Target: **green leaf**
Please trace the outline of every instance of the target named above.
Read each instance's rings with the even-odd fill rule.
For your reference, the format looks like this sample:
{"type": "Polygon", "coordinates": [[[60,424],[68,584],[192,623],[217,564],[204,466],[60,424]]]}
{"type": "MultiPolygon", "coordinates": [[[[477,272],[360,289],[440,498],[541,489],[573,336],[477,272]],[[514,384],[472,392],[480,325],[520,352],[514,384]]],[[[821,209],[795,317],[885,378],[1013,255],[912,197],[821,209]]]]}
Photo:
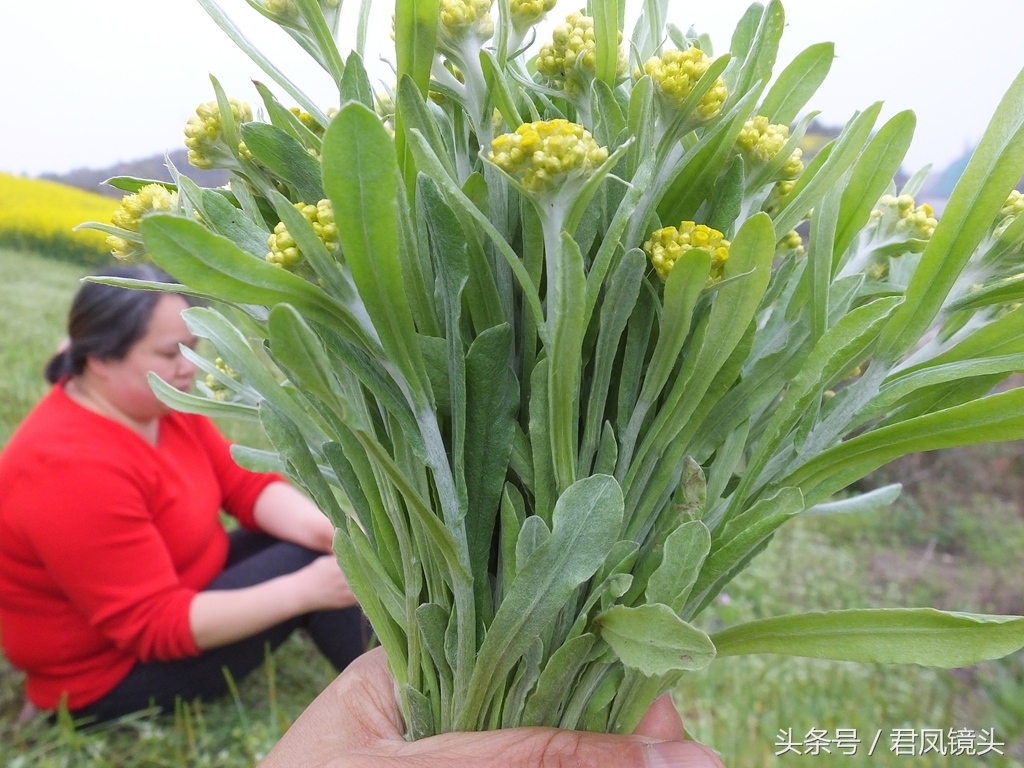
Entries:
{"type": "Polygon", "coordinates": [[[758,110],[758,114],[768,118],[770,123],[790,125],[823,82],[829,73],[834,57],[834,42],[824,42],[810,46],[796,56],[779,75],[758,110]]]}
{"type": "Polygon", "coordinates": [[[291,81],[244,36],[241,31],[214,0],[198,0],[199,3],[226,35],[264,71],[322,125],[327,125],[329,120],[323,111],[291,81]]]}
{"type": "Polygon", "coordinates": [[[228,239],[251,255],[259,259],[264,259],[268,252],[268,233],[246,216],[244,212],[234,206],[222,195],[213,190],[203,189],[200,194],[203,215],[206,222],[216,233],[228,239]]]}
{"type": "Polygon", "coordinates": [[[567,691],[585,664],[596,640],[596,636],[590,633],[585,633],[569,640],[554,650],[539,677],[534,691],[527,700],[524,710],[521,725],[526,726],[538,726],[557,721],[558,716],[565,704],[567,691]]]}
{"type": "Polygon", "coordinates": [[[324,137],[323,154],[324,181],[335,210],[341,244],[359,292],[390,361],[401,371],[409,386],[417,410],[428,409],[433,399],[419,345],[410,343],[416,332],[405,291],[398,251],[397,197],[399,193],[399,171],[391,139],[375,114],[360,103],[348,103],[334,118],[324,137]]]}
{"type": "Polygon", "coordinates": [[[275,175],[295,188],[301,202],[314,205],[326,196],[321,185],[321,172],[320,163],[308,153],[301,143],[283,130],[265,123],[249,122],[241,126],[242,138],[250,152],[275,175]]]}
{"type": "Polygon", "coordinates": [[[882,102],[876,102],[864,112],[854,116],[837,139],[830,153],[813,175],[809,174],[814,164],[806,170],[786,200],[783,207],[774,217],[775,231],[786,232],[794,228],[847,171],[861,151],[870,134],[882,106],[882,102]],[[806,178],[806,184],[801,184],[806,178]]]}
{"type": "Polygon", "coordinates": [[[305,280],[263,260],[247,254],[226,238],[211,233],[196,222],[166,214],[147,216],[140,227],[149,252],[158,265],[193,289],[228,302],[269,306],[282,302],[291,303],[307,317],[333,326],[361,349],[373,352],[379,349],[376,342],[367,334],[351,311],[305,280]]]}
{"type": "Polygon", "coordinates": [[[439,11],[439,0],[396,0],[395,9],[395,40],[397,59],[397,77],[399,81],[406,75],[410,76],[420,92],[423,99],[427,97],[430,80],[430,71],[434,60],[439,11]]]}
{"type": "Polygon", "coordinates": [[[308,29],[312,32],[312,36],[321,55],[324,68],[331,76],[336,85],[340,88],[345,72],[345,67],[332,32],[325,19],[319,3],[315,0],[293,0],[308,29]]]}
{"type": "Polygon", "coordinates": [[[181,412],[205,415],[212,418],[227,417],[259,422],[259,416],[256,408],[245,404],[213,400],[200,396],[182,392],[161,379],[154,373],[150,372],[147,377],[149,383],[154,393],[160,401],[169,407],[181,412]]]}
{"type": "Polygon", "coordinates": [[[545,327],[544,314],[536,286],[524,266],[520,258],[486,216],[473,203],[453,180],[444,170],[441,162],[433,152],[424,136],[417,129],[409,129],[409,145],[413,152],[420,171],[426,174],[437,184],[453,207],[462,211],[475,221],[487,235],[502,254],[520,284],[527,307],[532,316],[542,340],[546,340],[547,331],[545,327]]]}
{"type": "Polygon", "coordinates": [[[734,225],[741,212],[745,186],[744,181],[745,176],[743,158],[738,155],[726,172],[716,183],[713,193],[709,201],[709,215],[706,225],[723,233],[727,238],[732,235],[734,225]]]}
{"type": "Polygon", "coordinates": [[[346,101],[357,101],[370,109],[374,108],[375,100],[372,86],[363,63],[363,55],[353,50],[349,55],[345,65],[345,71],[340,84],[340,93],[342,104],[346,101]]]}
{"type": "Polygon", "coordinates": [[[874,343],[885,323],[903,300],[894,297],[879,300],[855,309],[838,321],[817,343],[778,405],[760,438],[756,449],[749,461],[740,485],[734,493],[730,512],[735,513],[744,502],[746,495],[783,442],[828,384],[843,371],[862,359],[874,343]]]}
{"type": "Polygon", "coordinates": [[[498,685],[527,650],[535,637],[540,636],[555,619],[577,587],[595,574],[616,540],[622,521],[623,503],[621,490],[612,476],[600,475],[583,479],[566,489],[555,505],[551,537],[536,549],[520,567],[511,588],[501,605],[480,647],[470,686],[470,692],[456,720],[456,730],[465,730],[478,722],[498,685]]]}
{"type": "MultiPolygon", "coordinates": [[[[749,54],[764,11],[764,6],[754,1],[746,10],[734,30],[730,44],[730,51],[737,61],[741,64],[749,54]]],[[[662,32],[659,28],[655,37],[655,46],[662,36],[662,32]]],[[[730,83],[730,93],[733,89],[734,83],[730,83]]],[[[736,66],[736,75],[740,68],[736,66]]]]}
{"type": "Polygon", "coordinates": [[[730,90],[730,95],[745,96],[752,88],[756,94],[762,92],[772,73],[785,23],[785,15],[781,2],[777,0],[770,0],[762,15],[748,53],[744,56],[735,85],[730,90]]]}
{"type": "Polygon", "coordinates": [[[339,389],[331,369],[331,364],[318,337],[293,307],[287,304],[278,304],[270,311],[268,323],[270,350],[275,360],[288,369],[300,391],[309,393],[329,404],[339,401],[339,389]]]}
{"type": "Polygon", "coordinates": [[[921,338],[936,316],[955,281],[988,230],[1007,196],[1024,172],[1024,70],[1016,78],[1003,98],[984,135],[946,205],[941,220],[922,255],[920,263],[906,292],[907,301],[883,333],[877,355],[882,363],[892,363],[921,338]]]}
{"type": "Polygon", "coordinates": [[[513,334],[510,326],[503,324],[485,330],[474,340],[466,357],[466,388],[465,481],[468,494],[466,533],[473,573],[479,594],[490,605],[490,585],[487,577],[493,533],[513,441],[516,414],[519,403],[518,383],[512,370],[513,356],[513,334]]]}
{"type": "Polygon", "coordinates": [[[840,258],[869,219],[871,212],[899,169],[913,138],[916,122],[916,115],[908,110],[899,113],[883,125],[869,143],[855,165],[842,197],[834,248],[834,262],[840,258]]]}
{"type": "Polygon", "coordinates": [[[703,563],[711,548],[711,535],[704,523],[698,520],[691,520],[681,525],[667,537],[663,548],[661,563],[649,578],[645,593],[645,602],[649,604],[661,603],[667,605],[676,613],[681,611],[697,578],[703,563]]]}
{"type": "Polygon", "coordinates": [[[808,289],[808,313],[810,317],[811,339],[815,342],[823,336],[828,326],[829,310],[828,301],[833,272],[833,254],[835,250],[836,229],[841,219],[841,199],[845,199],[844,187],[848,190],[846,182],[848,177],[844,176],[826,194],[811,223],[806,273],[808,289]]]}
{"type": "Polygon", "coordinates": [[[647,263],[646,255],[639,249],[631,249],[619,262],[609,280],[601,308],[598,335],[587,407],[583,442],[580,453],[578,471],[581,476],[589,474],[590,464],[598,447],[599,433],[606,408],[615,359],[620,345],[620,340],[637,300],[647,263]]]}
{"type": "MultiPolygon", "coordinates": [[[[632,484],[640,471],[641,463],[648,455],[658,458],[687,425],[690,418],[702,403],[710,385],[745,335],[770,278],[776,238],[768,216],[762,213],[747,220],[730,246],[730,257],[726,262],[724,279],[750,272],[746,277],[723,288],[718,292],[707,325],[705,341],[696,352],[692,376],[679,376],[639,448],[624,485],[630,498],[633,498],[632,484]]],[[[620,456],[620,472],[629,458],[624,451],[620,456]]]]}
{"type": "Polygon", "coordinates": [[[860,609],[801,614],[759,620],[727,629],[714,635],[712,639],[720,656],[772,653],[861,662],[908,663],[947,668],[958,668],[1005,656],[1024,646],[1024,618],[947,612],[926,608],[913,609],[860,609]]]}
{"type": "Polygon", "coordinates": [[[892,460],[908,453],[981,443],[1024,439],[1024,389],[1016,389],[867,432],[826,450],[793,471],[779,484],[796,485],[804,489],[809,499],[816,502],[892,460]]]}
{"type": "Polygon", "coordinates": [[[618,4],[624,4],[625,0],[604,0],[592,4],[596,43],[596,63],[595,68],[597,77],[611,87],[615,87],[619,43],[618,42],[618,4]]]}
{"type": "Polygon", "coordinates": [[[791,517],[804,509],[804,500],[799,488],[786,487],[770,498],[762,499],[716,531],[710,553],[704,561],[703,566],[683,609],[680,614],[688,618],[696,615],[749,563],[750,559],[765,547],[775,531],[791,517]]]}
{"type": "Polygon", "coordinates": [[[602,613],[595,621],[601,638],[607,642],[627,668],[635,669],[648,676],[663,675],[675,670],[695,671],[707,667],[715,657],[715,646],[705,633],[691,626],[678,617],[672,609],[662,604],[650,604],[637,607],[617,605],[602,613]]]}
{"type": "MultiPolygon", "coordinates": [[[[453,163],[437,125],[411,77],[406,76],[399,80],[396,103],[397,111],[406,129],[418,131],[427,142],[432,150],[435,157],[451,179],[458,179],[453,163]]],[[[431,169],[423,167],[420,171],[428,171],[431,169]]],[[[435,177],[435,183],[439,183],[435,177]]]]}
{"type": "Polygon", "coordinates": [[[315,150],[318,154],[322,143],[320,137],[302,123],[298,117],[288,109],[281,105],[272,92],[262,83],[255,81],[253,83],[262,98],[268,114],[273,125],[284,130],[301,142],[304,147],[315,150]]]}
{"type": "Polygon", "coordinates": [[[562,233],[558,255],[548,254],[548,263],[551,267],[547,294],[549,347],[548,406],[549,431],[556,489],[560,493],[575,481],[578,439],[578,390],[581,372],[581,353],[584,331],[584,299],[586,284],[583,257],[577,244],[567,233],[562,233]]]}
{"type": "Polygon", "coordinates": [[[637,437],[650,409],[657,401],[677,362],[684,343],[689,335],[694,307],[707,281],[711,263],[711,255],[706,249],[693,248],[680,256],[672,267],[664,289],[664,303],[657,343],[646,372],[643,385],[632,415],[622,437],[622,456],[631,457],[637,437]]]}
{"type": "Polygon", "coordinates": [[[815,505],[805,511],[803,515],[822,515],[872,513],[889,506],[897,499],[902,491],[902,485],[897,483],[887,485],[868,492],[830,502],[815,505]]]}
{"type": "Polygon", "coordinates": [[[613,147],[626,127],[626,117],[617,101],[611,88],[602,80],[594,80],[591,85],[591,99],[594,106],[595,118],[594,138],[603,146],[613,147]]]}
{"type": "Polygon", "coordinates": [[[482,48],[480,52],[480,61],[488,90],[494,102],[502,117],[509,126],[514,129],[524,122],[515,104],[515,100],[505,78],[504,71],[493,52],[486,48],[482,48]]]}
{"type": "Polygon", "coordinates": [[[345,514],[320,471],[303,435],[295,424],[285,415],[265,400],[259,407],[260,419],[271,442],[278,451],[287,458],[289,464],[294,467],[297,478],[320,509],[336,527],[344,527],[345,514]]]}
{"type": "Polygon", "coordinates": [[[249,385],[299,427],[305,437],[317,445],[323,442],[323,434],[299,403],[286,393],[261,360],[255,356],[244,335],[220,313],[210,308],[195,307],[185,311],[182,315],[190,331],[196,336],[210,340],[229,367],[238,372],[243,382],[249,385]]]}
{"type": "Polygon", "coordinates": [[[110,186],[123,191],[134,194],[140,191],[142,187],[155,184],[164,188],[171,192],[177,191],[177,185],[166,181],[146,179],[127,176],[118,176],[106,179],[100,184],[110,186]]]}

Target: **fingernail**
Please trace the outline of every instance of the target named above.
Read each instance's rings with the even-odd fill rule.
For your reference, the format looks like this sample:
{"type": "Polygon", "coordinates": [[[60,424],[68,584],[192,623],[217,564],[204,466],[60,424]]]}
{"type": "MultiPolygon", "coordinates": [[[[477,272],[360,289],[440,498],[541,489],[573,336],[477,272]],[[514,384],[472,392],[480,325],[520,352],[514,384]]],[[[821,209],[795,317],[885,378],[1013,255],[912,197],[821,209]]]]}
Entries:
{"type": "Polygon", "coordinates": [[[721,762],[711,749],[691,741],[683,742],[666,741],[648,744],[648,760],[649,768],[723,768],[721,762]]]}

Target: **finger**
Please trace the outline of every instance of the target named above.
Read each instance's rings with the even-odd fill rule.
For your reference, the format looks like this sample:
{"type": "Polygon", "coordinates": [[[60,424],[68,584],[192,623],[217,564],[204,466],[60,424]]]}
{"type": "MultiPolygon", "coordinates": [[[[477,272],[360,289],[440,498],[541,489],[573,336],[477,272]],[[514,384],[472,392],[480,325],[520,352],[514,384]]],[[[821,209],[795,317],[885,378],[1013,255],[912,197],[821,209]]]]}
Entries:
{"type": "Polygon", "coordinates": [[[685,734],[683,724],[669,694],[665,693],[656,700],[641,719],[634,731],[635,735],[652,737],[659,739],[681,741],[685,739],[685,734]]]}
{"type": "Polygon", "coordinates": [[[520,728],[482,733],[451,733],[414,742],[392,742],[378,753],[383,758],[398,758],[397,765],[403,765],[405,761],[420,768],[446,768],[462,764],[482,768],[554,768],[569,765],[579,768],[722,768],[722,764],[711,750],[694,742],[656,741],[648,738],[569,731],[550,728],[520,728]]]}

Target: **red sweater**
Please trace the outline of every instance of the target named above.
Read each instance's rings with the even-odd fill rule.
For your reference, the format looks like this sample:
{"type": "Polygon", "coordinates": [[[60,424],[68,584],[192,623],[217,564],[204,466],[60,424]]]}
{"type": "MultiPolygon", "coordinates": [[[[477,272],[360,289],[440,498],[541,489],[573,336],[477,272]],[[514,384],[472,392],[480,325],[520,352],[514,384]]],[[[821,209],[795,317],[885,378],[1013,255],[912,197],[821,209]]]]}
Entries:
{"type": "Polygon", "coordinates": [[[176,413],[160,418],[158,445],[154,446],[126,427],[76,404],[58,384],[33,410],[0,455],[0,627],[3,651],[12,665],[27,672],[26,695],[35,705],[50,710],[67,692],[69,708],[76,709],[93,702],[112,689],[138,661],[171,660],[199,654],[188,623],[190,603],[223,569],[229,542],[217,515],[222,507],[248,528],[256,528],[252,509],[261,490],[281,477],[244,471],[231,460],[228,443],[206,417],[176,413]]]}

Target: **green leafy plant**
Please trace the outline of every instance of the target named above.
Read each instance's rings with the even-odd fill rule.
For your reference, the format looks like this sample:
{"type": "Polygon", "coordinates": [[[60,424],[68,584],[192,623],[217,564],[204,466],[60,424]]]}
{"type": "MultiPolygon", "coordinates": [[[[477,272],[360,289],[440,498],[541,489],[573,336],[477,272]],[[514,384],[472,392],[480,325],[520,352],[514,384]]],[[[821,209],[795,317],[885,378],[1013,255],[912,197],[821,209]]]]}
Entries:
{"type": "MultiPolygon", "coordinates": [[[[941,613],[930,609],[841,611],[784,616],[733,626],[711,637],[689,624],[794,515],[876,508],[893,502],[895,487],[835,503],[828,497],[895,457],[914,451],[1024,437],[1024,389],[988,396],[994,384],[1024,366],[1023,216],[1010,192],[1024,170],[1024,74],[1012,84],[939,222],[913,199],[927,171],[915,175],[898,194],[892,180],[911,141],[916,118],[902,111],[876,130],[880,102],[859,113],[805,168],[798,146],[815,112],[797,120],[832,64],[831,44],[812,45],[771,80],[784,20],[781,3],[753,4],[739,22],[728,52],[715,58],[708,38],[666,24],[667,0],[647,0],[628,46],[620,45],[624,3],[590,2],[530,58],[531,28],[553,4],[518,0],[486,0],[398,0],[394,7],[398,86],[376,95],[362,63],[363,42],[345,59],[335,45],[341,2],[249,0],[252,7],[287,30],[335,79],[338,109],[321,110],[246,40],[212,0],[199,0],[215,20],[304,111],[286,108],[260,83],[268,124],[214,85],[216,103],[202,106],[187,130],[194,163],[231,169],[228,189],[201,189],[179,176],[175,212],[143,214],[138,234],[104,230],[142,248],[193,293],[220,307],[188,310],[189,328],[218,349],[219,364],[195,359],[208,377],[205,395],[183,394],[154,378],[163,401],[181,410],[259,420],[276,450],[234,449],[243,466],[284,471],[304,486],[337,527],[336,554],[389,656],[409,736],[534,724],[628,733],[655,697],[718,655],[760,652],[957,667],[1004,655],[1024,645],[1024,618],[941,613]]],[[[118,179],[125,192],[139,192],[145,180],[118,179]]]]}

